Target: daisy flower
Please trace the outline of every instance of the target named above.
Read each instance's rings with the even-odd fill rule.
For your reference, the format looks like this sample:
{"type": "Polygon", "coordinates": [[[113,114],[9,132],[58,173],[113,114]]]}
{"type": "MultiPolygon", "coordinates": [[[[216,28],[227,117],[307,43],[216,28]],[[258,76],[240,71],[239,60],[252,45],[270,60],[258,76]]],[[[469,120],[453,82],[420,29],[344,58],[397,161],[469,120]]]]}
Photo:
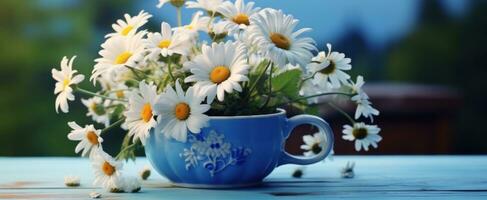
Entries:
{"type": "Polygon", "coordinates": [[[206,94],[208,98],[208,103],[212,102],[216,95],[219,101],[223,101],[225,92],[231,94],[234,90],[239,92],[243,91],[239,83],[240,82],[249,80],[247,74],[249,70],[249,66],[246,61],[244,45],[228,41],[225,43],[213,43],[211,47],[207,45],[202,45],[202,54],[198,55],[191,61],[184,63],[184,67],[190,70],[193,75],[186,78],[184,82],[196,82],[195,86],[202,94],[206,94]]]}
{"type": "Polygon", "coordinates": [[[224,39],[228,34],[228,31],[226,27],[227,25],[227,23],[223,21],[218,22],[213,24],[210,24],[210,27],[208,31],[209,36],[211,37],[213,41],[220,41],[224,39]]]}
{"type": "Polygon", "coordinates": [[[187,9],[188,8],[198,8],[206,10],[212,13],[214,13],[217,9],[223,2],[223,0],[198,0],[194,1],[190,1],[186,2],[187,9]]]}
{"type": "Polygon", "coordinates": [[[173,6],[178,7],[178,8],[183,6],[185,2],[185,0],[159,0],[159,4],[156,6],[159,8],[161,8],[164,4],[169,3],[171,3],[173,6]]]}
{"type": "Polygon", "coordinates": [[[223,15],[227,19],[225,23],[228,29],[232,32],[236,31],[240,29],[244,29],[250,25],[250,19],[252,15],[258,12],[261,8],[254,8],[254,2],[250,2],[245,4],[244,0],[236,0],[234,4],[228,1],[224,2],[221,6],[217,8],[217,12],[223,15]]]}
{"type": "Polygon", "coordinates": [[[304,135],[303,138],[303,142],[306,143],[300,146],[301,149],[307,151],[302,154],[305,156],[310,156],[317,155],[323,150],[322,143],[322,142],[326,140],[322,134],[318,132],[319,133],[315,133],[312,135],[304,135]]]}
{"type": "Polygon", "coordinates": [[[123,187],[122,187],[125,192],[131,193],[135,193],[140,191],[141,190],[141,186],[140,179],[136,177],[132,176],[126,176],[128,177],[123,177],[123,187]]]}
{"type": "Polygon", "coordinates": [[[352,141],[356,140],[355,141],[355,150],[359,152],[362,148],[366,151],[370,150],[369,149],[369,145],[374,146],[372,147],[377,148],[377,143],[381,141],[382,137],[377,134],[382,130],[375,125],[366,125],[365,123],[359,122],[361,123],[355,123],[352,128],[352,126],[348,125],[344,125],[343,134],[345,134],[341,137],[345,140],[352,141]]]}
{"type": "Polygon", "coordinates": [[[95,83],[98,76],[109,74],[115,70],[124,69],[124,66],[133,67],[137,67],[137,63],[143,58],[143,54],[145,50],[145,45],[143,41],[143,38],[147,32],[143,31],[132,36],[126,37],[114,37],[110,38],[104,43],[100,46],[103,48],[98,54],[103,57],[95,59],[96,63],[92,72],[92,75],[90,79],[95,83]]]}
{"type": "Polygon", "coordinates": [[[379,111],[377,109],[373,108],[368,96],[363,90],[362,87],[365,83],[363,78],[362,76],[358,76],[356,81],[354,84],[351,80],[348,87],[350,87],[352,91],[352,93],[357,94],[350,99],[355,102],[357,106],[354,118],[357,119],[361,117],[359,116],[363,116],[372,120],[373,120],[373,115],[379,115],[379,111]]]}
{"type": "Polygon", "coordinates": [[[110,37],[119,36],[125,36],[134,35],[140,27],[141,27],[149,21],[147,20],[153,16],[151,15],[146,12],[142,10],[137,16],[132,17],[128,14],[124,14],[125,20],[126,21],[119,19],[116,24],[115,22],[112,26],[115,32],[106,35],[106,38],[110,37]]]}
{"type": "Polygon", "coordinates": [[[80,186],[80,178],[79,176],[75,176],[69,175],[70,176],[65,176],[64,178],[64,182],[67,187],[76,187],[80,186]]]}
{"type": "Polygon", "coordinates": [[[155,114],[158,115],[158,120],[159,124],[162,128],[161,133],[164,133],[166,137],[171,137],[182,142],[186,142],[187,138],[188,130],[195,134],[200,132],[203,127],[207,125],[209,118],[207,115],[203,114],[210,109],[210,106],[206,104],[201,104],[203,97],[197,93],[193,87],[189,87],[185,94],[177,80],[176,83],[176,92],[172,87],[168,86],[163,94],[161,94],[155,105],[155,114]]]}
{"type": "MultiPolygon", "coordinates": [[[[131,89],[127,87],[124,83],[117,83],[119,84],[114,84],[109,90],[110,92],[109,97],[121,100],[125,100],[128,95],[129,94],[131,89]]],[[[121,103],[119,102],[111,102],[114,103],[121,103]]]]}
{"type": "Polygon", "coordinates": [[[189,40],[189,36],[185,34],[173,34],[171,27],[168,23],[162,21],[161,28],[161,33],[147,33],[147,47],[149,51],[153,54],[159,54],[165,57],[170,56],[175,53],[182,55],[187,55],[192,43],[189,40]]]}
{"type": "Polygon", "coordinates": [[[197,11],[193,16],[190,24],[180,27],[176,28],[176,33],[174,34],[181,34],[181,32],[187,33],[188,34],[194,38],[198,36],[198,31],[207,31],[207,29],[209,22],[210,18],[205,16],[201,16],[204,14],[200,11],[197,11]]]}
{"type": "Polygon", "coordinates": [[[93,157],[93,153],[94,153],[100,149],[101,149],[101,144],[104,140],[100,137],[101,131],[102,130],[99,130],[95,129],[93,125],[88,125],[84,127],[79,126],[76,122],[68,122],[68,126],[73,129],[72,130],[68,135],[68,139],[74,141],[80,141],[76,147],[75,149],[75,153],[79,153],[82,149],[82,156],[86,156],[89,152],[90,154],[89,158],[93,157]]]}
{"type": "Polygon", "coordinates": [[[342,84],[346,84],[348,79],[350,79],[350,76],[344,72],[351,69],[351,58],[345,58],[345,54],[331,51],[331,44],[327,44],[328,49],[328,53],[323,52],[319,52],[317,56],[313,58],[311,63],[307,65],[313,73],[315,73],[313,81],[318,85],[329,85],[333,88],[339,88],[342,84]]]}
{"type": "Polygon", "coordinates": [[[122,181],[123,181],[121,175],[121,170],[123,166],[123,161],[118,161],[106,153],[101,150],[94,154],[94,158],[92,161],[92,166],[94,170],[95,176],[94,185],[102,186],[107,189],[120,188],[124,185],[122,181]]]}
{"type": "Polygon", "coordinates": [[[105,101],[100,97],[96,96],[88,99],[81,99],[82,103],[88,108],[88,112],[85,116],[91,116],[94,121],[104,124],[107,127],[110,123],[109,117],[105,108],[105,107],[109,105],[109,101],[105,101]]]}
{"type": "Polygon", "coordinates": [[[55,101],[55,107],[57,114],[60,107],[65,114],[69,111],[68,101],[74,101],[76,97],[72,94],[73,90],[70,86],[75,85],[79,83],[84,80],[84,76],[80,74],[76,75],[77,71],[72,69],[72,65],[74,60],[77,56],[73,56],[69,61],[67,57],[63,57],[62,62],[61,60],[60,66],[61,70],[59,71],[53,68],[51,72],[52,72],[52,77],[57,81],[55,87],[54,94],[58,94],[55,101]]]}
{"type": "Polygon", "coordinates": [[[264,54],[280,67],[284,67],[288,63],[295,65],[305,66],[309,62],[313,55],[311,51],[317,50],[314,45],[315,43],[313,39],[307,37],[303,38],[298,38],[302,33],[312,30],[308,28],[299,29],[293,33],[294,29],[298,23],[298,20],[294,19],[291,15],[285,15],[281,10],[265,9],[252,16],[250,20],[251,25],[249,28],[250,40],[255,42],[257,46],[260,46],[264,54]]]}
{"type": "Polygon", "coordinates": [[[139,138],[144,146],[146,139],[149,135],[150,129],[156,127],[156,121],[154,118],[154,111],[153,111],[157,96],[157,89],[155,85],[151,83],[147,85],[143,80],[139,85],[139,90],[136,92],[132,92],[129,97],[129,105],[128,109],[124,114],[126,118],[124,125],[129,129],[128,136],[134,136],[133,139],[134,143],[139,138]]]}

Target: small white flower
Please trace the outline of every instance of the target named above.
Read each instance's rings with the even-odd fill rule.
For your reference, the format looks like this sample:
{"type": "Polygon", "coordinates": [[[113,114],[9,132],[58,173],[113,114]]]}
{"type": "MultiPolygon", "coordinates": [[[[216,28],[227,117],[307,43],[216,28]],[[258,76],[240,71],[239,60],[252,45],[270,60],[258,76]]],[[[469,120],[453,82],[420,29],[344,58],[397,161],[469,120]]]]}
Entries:
{"type": "Polygon", "coordinates": [[[141,184],[139,178],[131,176],[126,176],[128,177],[123,177],[123,181],[124,183],[123,187],[122,187],[125,192],[131,193],[135,193],[140,191],[141,189],[141,184]]]}
{"type": "Polygon", "coordinates": [[[181,27],[177,27],[175,33],[173,34],[180,34],[183,32],[190,35],[193,39],[197,37],[198,35],[198,31],[207,31],[208,26],[210,18],[206,16],[202,16],[203,14],[200,10],[193,15],[191,23],[187,25],[181,27]]]}
{"type": "Polygon", "coordinates": [[[370,145],[374,147],[375,148],[377,148],[377,143],[381,141],[382,137],[377,134],[382,130],[375,125],[366,125],[365,123],[359,122],[361,123],[355,123],[352,128],[352,126],[348,125],[344,125],[343,134],[345,134],[341,137],[345,140],[352,141],[356,140],[355,141],[355,150],[359,152],[362,148],[366,151],[368,151],[370,145]]]}
{"type": "Polygon", "coordinates": [[[104,140],[100,137],[101,131],[102,130],[99,130],[95,129],[93,125],[88,125],[84,127],[79,126],[76,122],[68,122],[68,126],[73,129],[72,130],[67,136],[69,140],[76,141],[80,141],[76,147],[75,149],[75,153],[79,153],[83,149],[82,156],[91,155],[88,157],[92,158],[94,153],[96,153],[100,148],[101,150],[101,144],[104,140]]]}
{"type": "Polygon", "coordinates": [[[188,88],[185,95],[178,80],[176,83],[176,92],[172,87],[168,86],[163,94],[160,95],[155,106],[155,114],[158,115],[158,121],[160,126],[163,127],[161,131],[167,138],[171,137],[182,142],[186,142],[187,138],[188,130],[195,134],[200,133],[201,129],[208,124],[209,118],[207,115],[203,114],[210,109],[210,106],[206,104],[201,104],[203,97],[192,87],[188,88]]]}
{"type": "Polygon", "coordinates": [[[77,71],[72,69],[72,65],[74,60],[77,56],[73,56],[68,62],[68,57],[63,57],[62,62],[61,60],[60,66],[61,70],[52,69],[52,77],[57,81],[55,87],[54,94],[58,94],[57,95],[55,103],[55,107],[57,114],[59,107],[66,114],[69,110],[68,101],[74,101],[75,97],[72,92],[74,90],[69,86],[74,85],[79,83],[84,80],[84,76],[80,74],[76,75],[77,71]]]}
{"type": "Polygon", "coordinates": [[[213,43],[211,47],[207,45],[202,45],[202,54],[197,56],[191,61],[184,63],[184,67],[190,70],[193,74],[185,79],[185,82],[196,82],[195,87],[203,94],[207,95],[209,103],[213,102],[216,95],[219,101],[223,101],[225,92],[231,94],[234,90],[240,92],[243,90],[238,82],[248,81],[249,80],[247,76],[249,68],[249,66],[246,61],[244,45],[228,41],[225,43],[213,43]]]}
{"type": "Polygon", "coordinates": [[[128,14],[124,14],[125,21],[120,19],[114,24],[112,26],[115,32],[116,33],[111,33],[106,35],[107,39],[108,37],[121,36],[130,36],[135,34],[140,27],[147,23],[149,18],[153,16],[143,11],[143,10],[136,16],[132,17],[128,14]]]}
{"type": "Polygon", "coordinates": [[[99,123],[101,123],[107,126],[110,124],[109,116],[106,110],[106,106],[110,105],[108,100],[104,101],[101,97],[96,96],[88,99],[81,99],[82,103],[87,107],[88,111],[89,112],[85,115],[87,116],[91,116],[93,120],[99,123]]]}
{"type": "Polygon", "coordinates": [[[331,51],[331,44],[327,44],[328,49],[328,53],[323,52],[319,52],[317,56],[313,58],[311,63],[307,65],[307,66],[312,73],[315,74],[313,80],[316,85],[328,85],[333,88],[339,88],[342,84],[346,84],[348,79],[351,77],[343,71],[350,70],[352,65],[350,65],[351,59],[349,58],[345,58],[345,54],[331,51]]]}
{"type": "Polygon", "coordinates": [[[155,127],[157,123],[154,117],[154,106],[156,102],[157,96],[156,87],[153,83],[147,84],[143,81],[139,83],[139,90],[131,93],[129,97],[129,109],[123,114],[126,116],[125,125],[129,130],[128,135],[133,136],[133,140],[135,143],[138,138],[141,142],[145,146],[146,139],[149,135],[150,129],[155,127]]]}
{"type": "Polygon", "coordinates": [[[186,2],[187,9],[188,8],[197,8],[206,10],[211,12],[215,12],[219,6],[223,3],[223,0],[198,0],[194,1],[190,1],[186,2]]]}
{"type": "MultiPolygon", "coordinates": [[[[122,100],[126,100],[131,90],[131,89],[127,87],[124,83],[118,83],[120,84],[115,84],[108,89],[110,91],[109,96],[110,97],[116,99],[122,100]]],[[[111,101],[112,105],[114,103],[120,104],[120,101],[111,101]]]]}
{"type": "Polygon", "coordinates": [[[92,161],[92,166],[94,170],[95,176],[94,185],[101,186],[109,190],[116,188],[121,188],[123,185],[121,174],[121,170],[123,166],[123,162],[117,161],[112,157],[106,153],[100,150],[94,155],[94,159],[92,161]]]}
{"type": "Polygon", "coordinates": [[[362,89],[362,87],[365,83],[362,76],[358,76],[356,82],[354,83],[350,81],[349,86],[352,90],[352,93],[357,94],[350,99],[355,102],[357,106],[354,118],[357,119],[361,117],[359,116],[363,116],[372,120],[374,115],[376,116],[380,114],[378,110],[372,107],[372,103],[369,101],[369,97],[368,96],[362,89]]]}
{"type": "Polygon", "coordinates": [[[101,196],[101,193],[96,192],[92,192],[89,194],[90,198],[94,199],[98,199],[101,198],[102,194],[101,196]]]}
{"type": "Polygon", "coordinates": [[[137,67],[139,62],[143,59],[145,50],[145,43],[143,42],[143,38],[147,32],[143,31],[132,36],[122,37],[113,37],[109,38],[106,42],[101,45],[102,49],[98,54],[103,57],[95,59],[96,63],[92,72],[92,76],[89,78],[96,84],[96,79],[100,76],[104,75],[108,75],[116,70],[126,69],[125,66],[132,67],[137,67]]]}
{"type": "Polygon", "coordinates": [[[189,35],[183,33],[177,34],[173,34],[171,27],[168,23],[162,21],[161,28],[161,33],[147,33],[147,47],[151,54],[159,54],[165,57],[170,56],[175,53],[179,54],[184,56],[187,55],[191,47],[192,43],[190,39],[189,35]]]}
{"type": "Polygon", "coordinates": [[[76,187],[80,186],[80,177],[78,176],[74,176],[68,175],[70,176],[65,176],[64,178],[64,182],[66,186],[71,187],[76,187]]]}
{"type": "Polygon", "coordinates": [[[249,34],[250,40],[262,49],[262,52],[276,64],[280,67],[284,67],[288,63],[295,65],[305,66],[311,59],[313,55],[311,51],[317,50],[314,40],[308,37],[302,38],[298,38],[301,34],[312,30],[308,28],[299,29],[293,33],[294,29],[298,23],[298,20],[294,19],[291,15],[285,15],[282,11],[273,9],[264,9],[257,14],[253,15],[250,21],[250,25],[247,30],[249,34]]]}
{"type": "Polygon", "coordinates": [[[212,24],[211,25],[209,32],[209,34],[213,34],[217,36],[222,36],[220,35],[226,36],[228,34],[227,27],[227,23],[223,21],[219,21],[219,22],[212,24]]]}
{"type": "Polygon", "coordinates": [[[225,2],[216,10],[223,15],[225,19],[225,23],[227,27],[231,32],[235,32],[242,29],[246,29],[250,24],[250,19],[252,15],[258,12],[261,8],[254,8],[254,2],[250,2],[246,4],[244,0],[236,0],[234,4],[228,1],[225,2]]]}
{"type": "Polygon", "coordinates": [[[303,155],[308,157],[309,156],[317,155],[325,148],[323,147],[322,146],[322,142],[326,140],[322,134],[318,132],[311,135],[305,135],[303,136],[303,140],[305,144],[300,146],[300,148],[306,151],[306,152],[303,153],[303,155]]]}

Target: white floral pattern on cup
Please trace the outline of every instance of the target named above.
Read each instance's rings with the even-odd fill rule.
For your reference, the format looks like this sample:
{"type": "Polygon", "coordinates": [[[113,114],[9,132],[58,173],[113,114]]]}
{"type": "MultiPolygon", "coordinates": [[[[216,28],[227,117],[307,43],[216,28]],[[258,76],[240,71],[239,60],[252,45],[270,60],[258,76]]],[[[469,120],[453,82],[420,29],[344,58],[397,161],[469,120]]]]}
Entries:
{"type": "Polygon", "coordinates": [[[223,134],[219,134],[212,130],[205,137],[201,134],[194,134],[188,135],[188,142],[192,144],[188,150],[186,147],[180,155],[184,160],[186,164],[186,170],[188,170],[192,167],[197,167],[201,163],[203,167],[207,169],[212,177],[217,173],[223,171],[227,167],[233,165],[238,165],[243,163],[251,153],[251,149],[242,147],[232,147],[231,143],[226,142],[223,134]]]}

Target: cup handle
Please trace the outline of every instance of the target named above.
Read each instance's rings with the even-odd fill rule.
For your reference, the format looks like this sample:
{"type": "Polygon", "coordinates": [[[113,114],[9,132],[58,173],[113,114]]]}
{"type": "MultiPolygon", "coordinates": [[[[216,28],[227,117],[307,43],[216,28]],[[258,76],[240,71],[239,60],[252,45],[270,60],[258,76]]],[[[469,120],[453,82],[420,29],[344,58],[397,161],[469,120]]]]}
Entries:
{"type": "Polygon", "coordinates": [[[287,120],[286,127],[284,134],[286,134],[285,137],[287,139],[294,128],[302,124],[310,124],[315,126],[319,129],[319,133],[325,135],[325,140],[320,144],[322,148],[327,147],[318,154],[311,157],[295,156],[288,153],[283,149],[277,164],[278,166],[286,164],[294,164],[303,165],[312,164],[320,161],[326,158],[327,155],[329,154],[333,147],[334,140],[333,133],[330,127],[327,122],[320,118],[316,116],[310,115],[299,115],[291,118],[287,120]]]}

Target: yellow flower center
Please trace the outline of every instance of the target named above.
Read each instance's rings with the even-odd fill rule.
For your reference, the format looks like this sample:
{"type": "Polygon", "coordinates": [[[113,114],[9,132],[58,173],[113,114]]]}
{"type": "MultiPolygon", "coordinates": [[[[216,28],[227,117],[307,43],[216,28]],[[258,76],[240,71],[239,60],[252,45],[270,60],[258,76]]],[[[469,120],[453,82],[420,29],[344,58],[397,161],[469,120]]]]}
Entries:
{"type": "Polygon", "coordinates": [[[125,97],[124,92],[123,90],[119,90],[115,92],[115,93],[117,97],[117,98],[121,99],[125,97]]]}
{"type": "Polygon", "coordinates": [[[126,51],[122,53],[117,56],[115,60],[115,64],[125,64],[132,55],[133,54],[127,51],[126,51]]]}
{"type": "Polygon", "coordinates": [[[91,131],[89,131],[88,133],[87,131],[86,137],[89,142],[94,145],[95,145],[99,144],[98,139],[98,137],[95,132],[91,131]]]}
{"type": "Polygon", "coordinates": [[[368,134],[368,133],[367,129],[363,128],[354,128],[352,132],[352,133],[355,138],[360,140],[366,138],[368,134]]]}
{"type": "Polygon", "coordinates": [[[189,30],[192,30],[194,27],[191,25],[186,25],[185,28],[189,30]]]}
{"type": "Polygon", "coordinates": [[[211,71],[210,76],[210,80],[214,83],[218,84],[226,80],[230,77],[231,72],[230,71],[227,66],[217,66],[211,71]]]}
{"type": "Polygon", "coordinates": [[[114,174],[116,170],[115,171],[115,167],[111,165],[111,164],[106,161],[105,161],[102,166],[102,171],[108,176],[110,176],[114,174]]]}
{"type": "Polygon", "coordinates": [[[188,104],[181,102],[182,103],[178,103],[175,108],[175,115],[177,119],[181,120],[185,120],[189,117],[190,113],[190,108],[188,104]]]}
{"type": "Polygon", "coordinates": [[[152,118],[153,114],[152,113],[152,109],[150,104],[148,103],[144,104],[144,105],[140,114],[141,117],[144,122],[149,122],[152,118]]]}
{"type": "Polygon", "coordinates": [[[63,82],[63,87],[65,88],[70,85],[71,80],[67,78],[68,79],[64,79],[63,82]]]}
{"type": "Polygon", "coordinates": [[[235,16],[234,15],[233,22],[235,22],[237,24],[244,24],[248,26],[250,23],[248,15],[247,15],[243,13],[240,13],[235,16]]]}
{"type": "Polygon", "coordinates": [[[273,43],[279,48],[287,50],[289,50],[290,46],[291,46],[291,42],[290,41],[287,37],[282,34],[278,33],[271,33],[270,38],[273,43]]]}
{"type": "Polygon", "coordinates": [[[161,40],[158,46],[158,47],[162,49],[167,48],[171,45],[171,40],[162,40],[162,42],[161,40]]]}
{"type": "Polygon", "coordinates": [[[322,73],[328,75],[334,73],[336,69],[336,66],[335,61],[334,63],[331,59],[329,65],[325,68],[319,71],[322,73]]]}
{"type": "Polygon", "coordinates": [[[125,27],[121,32],[121,35],[126,36],[130,33],[129,32],[133,29],[133,26],[129,26],[125,27]]]}

